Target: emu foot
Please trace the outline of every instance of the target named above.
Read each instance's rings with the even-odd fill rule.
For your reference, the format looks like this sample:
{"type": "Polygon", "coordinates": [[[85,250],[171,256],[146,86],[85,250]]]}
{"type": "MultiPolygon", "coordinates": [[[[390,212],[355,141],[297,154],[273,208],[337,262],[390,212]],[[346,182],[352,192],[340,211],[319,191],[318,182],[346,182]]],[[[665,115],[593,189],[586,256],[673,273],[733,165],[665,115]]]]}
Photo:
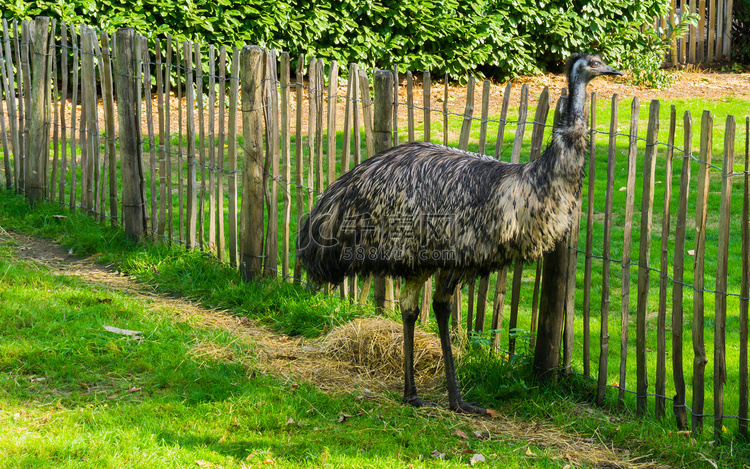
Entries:
{"type": "Polygon", "coordinates": [[[416,407],[434,407],[436,404],[432,402],[424,400],[415,395],[413,396],[404,396],[403,403],[416,407]]]}
{"type": "Polygon", "coordinates": [[[456,402],[452,402],[449,406],[450,410],[460,413],[466,414],[489,415],[494,416],[495,411],[479,407],[473,404],[467,403],[462,400],[456,402]]]}

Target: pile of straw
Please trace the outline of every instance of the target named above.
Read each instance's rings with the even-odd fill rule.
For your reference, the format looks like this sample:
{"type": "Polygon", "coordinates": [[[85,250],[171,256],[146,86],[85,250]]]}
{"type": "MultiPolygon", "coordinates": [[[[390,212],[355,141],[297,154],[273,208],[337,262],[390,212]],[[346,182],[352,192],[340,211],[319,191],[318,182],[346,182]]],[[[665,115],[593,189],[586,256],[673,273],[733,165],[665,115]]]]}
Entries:
{"type": "MultiPolygon", "coordinates": [[[[403,379],[403,329],[401,324],[386,318],[374,317],[358,319],[334,329],[321,342],[321,350],[325,355],[343,362],[351,363],[359,373],[378,380],[403,379]]],[[[417,328],[415,332],[414,359],[416,379],[428,379],[442,375],[443,365],[441,348],[438,337],[417,328]]]]}

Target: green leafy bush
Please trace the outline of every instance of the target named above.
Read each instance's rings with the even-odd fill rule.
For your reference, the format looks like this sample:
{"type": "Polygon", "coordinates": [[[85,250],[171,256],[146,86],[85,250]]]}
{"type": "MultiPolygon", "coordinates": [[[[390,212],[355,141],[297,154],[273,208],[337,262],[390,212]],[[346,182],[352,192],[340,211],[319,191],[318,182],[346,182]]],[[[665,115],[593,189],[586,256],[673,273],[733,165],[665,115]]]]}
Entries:
{"type": "Polygon", "coordinates": [[[732,59],[738,62],[745,64],[750,65],[750,0],[735,0],[733,7],[732,51],[732,59]]]}
{"type": "MultiPolygon", "coordinates": [[[[6,18],[30,19],[39,14],[58,18],[70,24],[85,23],[112,32],[121,27],[131,27],[149,37],[171,35],[177,39],[239,47],[245,43],[288,51],[295,59],[301,52],[344,64],[354,62],[370,67],[390,68],[397,64],[401,70],[430,70],[434,73],[462,77],[468,72],[500,79],[547,70],[560,70],[565,59],[572,51],[599,50],[624,54],[646,35],[652,18],[668,9],[667,0],[646,0],[642,2],[624,2],[620,0],[552,0],[544,3],[525,0],[326,0],[316,2],[289,0],[241,2],[236,0],[207,1],[151,0],[72,0],[42,0],[30,3],[14,0],[0,0],[0,8],[6,18]],[[623,29],[636,33],[623,34],[623,29]]],[[[610,57],[611,62],[622,62],[621,57],[610,57]]]]}

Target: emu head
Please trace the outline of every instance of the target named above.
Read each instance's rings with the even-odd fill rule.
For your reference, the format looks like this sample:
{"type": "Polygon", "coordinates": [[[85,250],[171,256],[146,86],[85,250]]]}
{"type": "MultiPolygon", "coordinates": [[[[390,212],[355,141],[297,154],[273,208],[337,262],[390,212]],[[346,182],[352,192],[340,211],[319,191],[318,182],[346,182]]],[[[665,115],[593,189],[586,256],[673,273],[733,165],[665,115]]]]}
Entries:
{"type": "Polygon", "coordinates": [[[571,83],[582,81],[587,83],[596,76],[605,75],[616,75],[620,76],[624,73],[607,65],[598,54],[582,53],[576,53],[571,56],[566,65],[566,73],[571,83]]]}

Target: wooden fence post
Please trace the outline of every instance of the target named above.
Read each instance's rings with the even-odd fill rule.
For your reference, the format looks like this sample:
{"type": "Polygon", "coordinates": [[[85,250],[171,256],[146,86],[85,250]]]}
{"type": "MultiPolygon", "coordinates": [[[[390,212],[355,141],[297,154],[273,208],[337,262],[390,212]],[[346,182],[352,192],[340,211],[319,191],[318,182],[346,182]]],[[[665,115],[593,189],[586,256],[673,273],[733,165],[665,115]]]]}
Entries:
{"type": "Polygon", "coordinates": [[[731,219],[732,175],[734,171],[734,156],[735,122],[734,116],[729,115],[727,119],[724,135],[724,154],[720,208],[717,256],[717,267],[715,305],[714,338],[714,436],[717,441],[723,440],[724,397],[724,386],[727,380],[726,363],[726,348],[725,337],[727,317],[727,284],[729,256],[729,238],[731,219]]]}
{"type": "Polygon", "coordinates": [[[240,269],[246,282],[257,279],[261,276],[263,260],[264,195],[263,180],[264,153],[263,144],[263,105],[262,101],[263,81],[263,50],[257,46],[244,46],[240,58],[240,73],[242,104],[242,125],[243,129],[245,170],[244,168],[241,207],[241,256],[240,269]]]}
{"type": "Polygon", "coordinates": [[[639,256],[636,329],[637,395],[637,415],[643,415],[646,409],[648,386],[647,363],[647,323],[646,319],[648,307],[649,277],[654,188],[655,163],[657,152],[657,143],[659,127],[659,116],[660,104],[658,100],[653,100],[650,105],[649,120],[644,164],[639,256]]]}
{"type": "Polygon", "coordinates": [[[568,251],[567,240],[563,239],[556,244],[555,249],[544,257],[541,290],[541,296],[537,335],[534,356],[534,374],[541,381],[555,380],[557,375],[556,370],[559,364],[563,322],[564,322],[564,302],[559,300],[565,296],[567,284],[566,276],[568,251]]]}
{"type": "Polygon", "coordinates": [[[45,161],[48,156],[48,142],[46,134],[48,130],[46,93],[45,88],[49,86],[47,80],[47,59],[46,55],[49,32],[49,25],[50,19],[46,17],[37,17],[35,21],[35,39],[32,69],[33,73],[31,87],[31,106],[29,110],[30,123],[29,156],[26,168],[26,196],[32,204],[39,202],[45,197],[44,176],[45,161]]]}
{"type": "MultiPolygon", "coordinates": [[[[375,97],[374,95],[373,150],[376,155],[392,146],[393,93],[393,73],[388,70],[379,70],[374,73],[373,82],[375,97]]],[[[380,309],[393,309],[394,305],[393,288],[393,282],[391,278],[374,277],[373,282],[375,306],[380,309]]],[[[369,153],[369,157],[374,156],[369,153]]]]}
{"type": "Polygon", "coordinates": [[[694,354],[692,388],[693,393],[692,410],[692,429],[694,434],[700,434],[703,424],[703,419],[705,395],[705,367],[708,361],[706,354],[704,333],[705,325],[704,297],[705,275],[705,261],[706,223],[712,153],[713,119],[710,111],[703,111],[701,126],[700,155],[701,163],[699,169],[696,203],[695,230],[694,271],[694,285],[692,335],[694,354]]]}
{"type": "Polygon", "coordinates": [[[145,203],[142,197],[142,185],[139,152],[136,133],[140,131],[136,120],[135,99],[136,77],[134,55],[134,30],[127,28],[121,28],[116,32],[115,49],[116,53],[114,63],[120,143],[121,168],[123,191],[123,222],[126,234],[133,239],[141,239],[145,228],[145,222],[143,212],[145,203]]]}
{"type": "Polygon", "coordinates": [[[673,410],[678,428],[683,430],[687,425],[687,418],[685,380],[683,366],[683,330],[684,326],[683,295],[684,262],[685,256],[686,223],[691,163],[692,147],[692,119],[690,113],[686,111],[683,118],[684,134],[684,144],[677,215],[675,226],[672,303],[672,359],[675,394],[673,405],[673,410]]]}

